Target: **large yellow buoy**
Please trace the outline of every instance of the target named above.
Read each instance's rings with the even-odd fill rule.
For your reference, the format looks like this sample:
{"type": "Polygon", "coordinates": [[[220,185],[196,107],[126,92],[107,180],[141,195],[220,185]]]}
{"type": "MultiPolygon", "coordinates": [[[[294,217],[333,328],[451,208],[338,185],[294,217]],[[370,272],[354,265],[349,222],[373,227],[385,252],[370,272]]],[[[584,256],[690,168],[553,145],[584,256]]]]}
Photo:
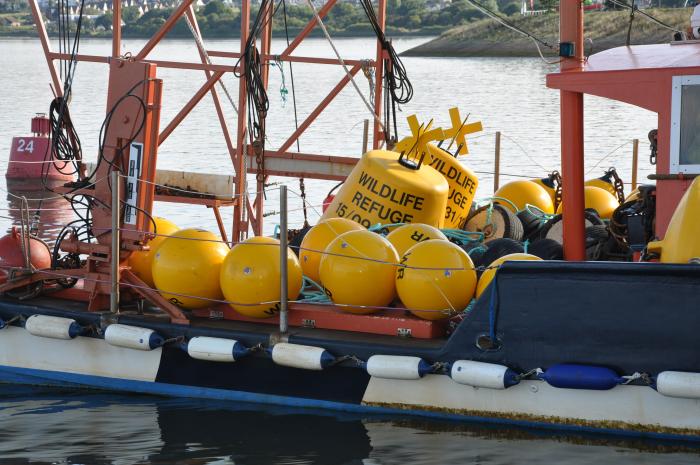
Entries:
{"type": "Polygon", "coordinates": [[[387,240],[393,245],[397,253],[401,258],[408,250],[419,242],[435,239],[447,240],[447,237],[438,229],[432,226],[423,224],[405,224],[395,229],[386,236],[387,240]]]}
{"type": "Polygon", "coordinates": [[[179,227],[167,219],[159,217],[153,217],[155,224],[155,234],[157,235],[146,244],[150,247],[148,251],[138,251],[131,254],[128,260],[128,263],[133,273],[137,276],[146,284],[150,287],[154,287],[152,268],[153,260],[158,248],[167,238],[167,236],[171,235],[177,231],[179,227]]]}
{"type": "Polygon", "coordinates": [[[679,202],[671,218],[663,240],[650,242],[647,247],[648,253],[659,253],[661,263],[687,263],[692,259],[700,258],[700,218],[697,214],[700,210],[700,177],[696,177],[679,202]]]}
{"type": "Polygon", "coordinates": [[[516,180],[508,183],[499,188],[494,195],[494,202],[499,203],[505,206],[515,213],[525,209],[527,205],[531,205],[537,208],[546,214],[554,214],[554,205],[552,199],[546,190],[540,185],[534,182],[527,180],[516,180]],[[502,198],[508,201],[500,200],[502,198]]]}
{"type": "MultiPolygon", "coordinates": [[[[619,205],[618,199],[609,192],[601,188],[593,186],[584,186],[585,206],[586,209],[595,209],[601,219],[611,219],[613,213],[619,205]]],[[[556,213],[558,214],[563,213],[563,203],[559,205],[556,213]]]]}
{"type": "Polygon", "coordinates": [[[608,192],[613,196],[617,196],[617,194],[613,184],[605,179],[599,178],[596,178],[585,181],[584,186],[591,186],[600,188],[608,192]]]}
{"type": "Polygon", "coordinates": [[[399,258],[391,243],[382,236],[366,230],[345,232],[330,243],[320,263],[320,278],[326,293],[335,304],[350,305],[342,308],[346,312],[361,314],[373,313],[379,310],[365,307],[383,307],[391,303],[395,296],[395,273],[399,258]]]}
{"type": "Polygon", "coordinates": [[[450,228],[463,229],[470,211],[478,185],[478,179],[474,172],[449,153],[433,144],[427,144],[429,157],[428,165],[443,175],[448,182],[449,190],[445,215],[444,228],[450,228]]]}
{"type": "Polygon", "coordinates": [[[153,262],[152,270],[155,286],[165,298],[177,305],[190,309],[200,308],[214,304],[209,299],[219,300],[224,298],[219,283],[220,268],[229,250],[228,246],[222,242],[220,237],[206,230],[194,228],[177,231],[164,241],[157,250],[153,262]]]}
{"type": "MultiPolygon", "coordinates": [[[[221,267],[220,284],[225,298],[237,312],[250,317],[259,318],[265,318],[273,316],[279,311],[280,289],[280,245],[279,240],[267,237],[256,236],[234,246],[228,253],[221,267]]],[[[288,291],[287,296],[291,301],[298,296],[303,284],[302,268],[295,254],[288,247],[287,254],[287,266],[288,274],[287,283],[288,291]]]]}
{"type": "Polygon", "coordinates": [[[335,196],[322,218],[344,217],[359,223],[368,228],[376,224],[413,223],[424,223],[439,227],[443,227],[449,186],[444,177],[425,163],[414,169],[399,162],[399,153],[383,150],[373,150],[364,154],[335,196]]]}
{"type": "Polygon", "coordinates": [[[363,230],[365,228],[359,224],[346,218],[330,218],[321,221],[316,225],[310,229],[301,242],[299,253],[299,258],[304,275],[318,283],[320,280],[319,267],[323,252],[333,239],[346,232],[354,230],[363,230]]]}
{"type": "Polygon", "coordinates": [[[476,298],[479,298],[486,289],[493,279],[499,266],[507,261],[519,261],[526,260],[541,261],[541,258],[534,255],[523,253],[513,253],[499,258],[499,259],[493,261],[483,273],[479,279],[476,290],[476,298]]]}
{"type": "Polygon", "coordinates": [[[468,254],[455,244],[444,240],[428,240],[415,245],[404,254],[396,273],[396,286],[398,295],[407,309],[420,318],[431,320],[447,318],[464,310],[474,295],[477,279],[473,263],[468,254]]]}
{"type": "Polygon", "coordinates": [[[556,199],[556,191],[557,187],[555,181],[554,173],[550,176],[543,178],[538,178],[529,180],[542,187],[547,192],[551,199],[554,206],[556,199]]]}

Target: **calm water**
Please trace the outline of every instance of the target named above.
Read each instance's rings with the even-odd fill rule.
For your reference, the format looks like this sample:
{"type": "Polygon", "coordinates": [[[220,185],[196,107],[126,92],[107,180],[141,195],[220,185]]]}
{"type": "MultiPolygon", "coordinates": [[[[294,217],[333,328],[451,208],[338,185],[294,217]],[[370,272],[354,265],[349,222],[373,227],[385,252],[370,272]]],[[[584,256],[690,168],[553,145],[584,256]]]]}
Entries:
{"type": "MultiPolygon", "coordinates": [[[[0,463],[113,464],[149,463],[216,464],[236,463],[341,464],[466,463],[483,464],[538,463],[665,464],[700,463],[698,452],[650,442],[620,441],[584,436],[567,436],[408,419],[370,418],[282,408],[47,390],[10,386],[0,388],[0,463]]],[[[559,166],[558,94],[544,87],[544,77],[552,68],[537,59],[503,58],[454,59],[446,58],[405,58],[405,63],[415,88],[415,99],[401,110],[403,117],[416,112],[421,119],[435,118],[436,124],[448,124],[447,110],[454,105],[484,125],[484,133],[470,140],[470,154],[462,161],[480,173],[480,196],[485,197],[491,193],[495,130],[503,131],[503,172],[538,177],[559,166]]],[[[46,112],[51,98],[47,70],[37,41],[0,39],[0,170],[5,170],[12,136],[28,134],[30,117],[36,112],[46,112]]],[[[592,178],[614,164],[629,182],[632,138],[641,138],[640,180],[648,173],[646,133],[656,126],[656,115],[632,106],[586,97],[586,164],[592,178]]],[[[219,173],[231,172],[229,160],[210,99],[206,99],[159,149],[160,168],[219,173]]],[[[301,152],[360,155],[363,121],[368,115],[352,88],[347,88],[301,139],[301,152]]],[[[107,75],[105,65],[80,63],[76,75],[72,115],[89,159],[95,159],[98,131],[104,116],[107,75]]],[[[299,112],[303,118],[342,76],[342,71],[326,64],[294,68],[299,112]]],[[[204,80],[202,72],[162,70],[159,74],[165,81],[162,124],[166,124],[204,80]]],[[[276,68],[271,72],[271,108],[268,124],[269,148],[278,147],[295,128],[291,100],[284,106],[277,92],[282,79],[276,68]]],[[[214,230],[214,219],[206,208],[156,204],[155,213],[169,218],[183,227],[204,225],[214,230]]],[[[162,43],[152,56],[172,60],[196,60],[196,50],[190,42],[173,40],[162,43]]],[[[43,202],[42,227],[50,233],[73,217],[60,202],[43,202]]],[[[375,48],[368,39],[338,39],[337,45],[345,58],[370,58],[375,48]]],[[[307,180],[310,202],[318,206],[333,183],[307,180]]],[[[18,205],[9,194],[7,203],[0,203],[0,230],[12,224],[18,205]]],[[[298,54],[328,56],[331,52],[325,41],[316,38],[302,46],[298,54]]],[[[110,48],[106,40],[85,40],[81,52],[103,54],[110,48]]],[[[0,188],[31,197],[42,196],[27,185],[7,185],[0,176],[0,188]]],[[[292,226],[301,224],[300,200],[291,196],[292,226]]],[[[237,50],[235,42],[218,41],[208,44],[211,49],[237,50]]],[[[426,39],[397,39],[396,48],[403,50],[426,39]]],[[[266,210],[277,210],[276,190],[269,191],[266,210]]],[[[137,52],[142,41],[124,41],[124,51],[137,52]]],[[[225,80],[235,95],[235,78],[225,80]]],[[[276,220],[270,217],[265,228],[270,232],[276,220]]],[[[367,83],[362,76],[357,81],[366,93],[367,83]]],[[[233,127],[231,106],[223,102],[233,127]]],[[[294,180],[281,180],[296,189],[294,180]]],[[[230,225],[230,212],[223,212],[230,225]]],[[[318,216],[311,210],[310,222],[318,216]]]]}
{"type": "Polygon", "coordinates": [[[675,465],[699,463],[699,450],[677,445],[605,438],[594,436],[566,436],[521,429],[509,429],[438,422],[412,418],[371,417],[297,409],[205,401],[129,396],[87,392],[78,394],[37,388],[0,387],[0,457],[3,464],[232,464],[356,464],[375,465],[408,464],[514,464],[518,463],[578,465],[594,463],[624,465],[662,464],[675,465]]]}

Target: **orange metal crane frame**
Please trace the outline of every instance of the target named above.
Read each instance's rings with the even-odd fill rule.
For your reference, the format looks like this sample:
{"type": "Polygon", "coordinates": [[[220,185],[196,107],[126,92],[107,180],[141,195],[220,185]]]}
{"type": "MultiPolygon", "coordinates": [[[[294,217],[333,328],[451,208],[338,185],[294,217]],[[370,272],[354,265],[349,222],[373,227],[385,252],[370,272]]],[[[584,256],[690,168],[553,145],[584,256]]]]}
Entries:
{"type": "MultiPolygon", "coordinates": [[[[251,201],[246,190],[246,173],[256,173],[256,167],[247,165],[246,158],[254,155],[245,138],[247,99],[245,74],[239,78],[238,114],[235,138],[230,132],[215,85],[227,73],[238,71],[235,66],[211,63],[205,56],[240,59],[250,32],[250,0],[242,0],[240,52],[222,51],[200,51],[200,63],[148,59],[149,54],[181,18],[187,16],[196,34],[201,37],[191,0],[184,0],[137,54],[130,56],[121,56],[121,6],[119,0],[113,1],[113,28],[111,54],[106,56],[80,54],[73,56],[52,51],[45,25],[36,0],[28,0],[49,70],[54,94],[61,97],[62,87],[54,62],[68,59],[107,64],[110,68],[107,111],[118,125],[133,127],[137,118],[142,117],[145,123],[138,133],[130,136],[120,130],[108,131],[103,145],[112,155],[112,162],[125,169],[124,151],[126,142],[137,142],[144,147],[143,169],[137,185],[140,193],[136,225],[125,225],[121,219],[121,251],[113,251],[109,246],[112,232],[109,226],[111,205],[110,188],[95,186],[90,195],[99,200],[102,206],[93,208],[93,223],[106,232],[97,236],[98,243],[82,243],[75,239],[67,241],[63,249],[89,255],[87,268],[69,271],[76,277],[90,277],[92,284],[84,283],[89,294],[90,310],[102,309],[109,294],[109,264],[114,253],[120,253],[120,278],[135,285],[135,292],[158,305],[171,315],[173,321],[185,323],[187,319],[179,309],[161,297],[157,292],[139,288],[144,284],[129,271],[126,261],[132,250],[144,250],[149,239],[150,224],[148,220],[154,199],[154,185],[157,148],[182,122],[207,94],[211,95],[235,173],[233,207],[232,241],[236,242],[246,237],[250,229],[259,236],[263,230],[263,198],[264,180],[258,178],[255,198],[251,201]],[[203,71],[207,80],[190,98],[163,130],[159,131],[161,80],[157,79],[157,68],[168,68],[203,71]],[[140,109],[133,103],[114,106],[125,91],[138,95],[145,103],[146,115],[139,116],[140,109]]],[[[325,179],[344,179],[334,167],[355,165],[357,158],[316,154],[305,154],[288,151],[294,143],[351,80],[346,74],[277,150],[266,150],[264,156],[269,159],[285,159],[297,162],[309,162],[320,169],[265,169],[265,176],[271,175],[325,179]]],[[[318,24],[313,17],[280,55],[271,55],[272,22],[270,17],[263,26],[260,54],[265,88],[268,82],[270,62],[277,60],[301,63],[340,65],[341,61],[335,58],[318,58],[293,55],[295,50],[318,24]]],[[[355,76],[365,65],[375,68],[373,148],[379,148],[383,139],[380,123],[382,104],[383,61],[386,55],[378,39],[375,60],[348,60],[344,62],[351,67],[349,74],[355,76]]],[[[385,25],[386,0],[378,0],[378,17],[382,31],[385,25]]],[[[330,12],[337,0],[328,0],[317,13],[322,19],[330,12]]],[[[106,179],[112,167],[111,163],[98,169],[96,179],[106,179]]]]}

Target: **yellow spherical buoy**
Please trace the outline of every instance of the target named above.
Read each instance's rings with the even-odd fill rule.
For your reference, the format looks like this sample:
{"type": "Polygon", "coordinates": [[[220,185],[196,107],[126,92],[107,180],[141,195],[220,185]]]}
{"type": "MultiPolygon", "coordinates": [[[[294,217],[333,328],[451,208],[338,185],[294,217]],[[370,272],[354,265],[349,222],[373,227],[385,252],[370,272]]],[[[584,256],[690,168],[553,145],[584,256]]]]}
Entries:
{"type": "Polygon", "coordinates": [[[477,278],[473,263],[468,254],[455,244],[444,240],[428,240],[419,243],[410,248],[401,259],[401,266],[398,267],[396,275],[396,286],[398,295],[403,303],[414,315],[427,320],[434,320],[447,318],[465,309],[473,297],[477,282],[477,278]]]}
{"type": "Polygon", "coordinates": [[[395,229],[386,236],[387,240],[393,245],[397,253],[401,258],[410,248],[420,242],[432,239],[438,239],[447,240],[447,237],[438,229],[432,226],[425,224],[418,224],[408,223],[395,229]]]}
{"type": "Polygon", "coordinates": [[[604,176],[601,178],[596,178],[585,181],[584,186],[591,186],[600,188],[608,192],[612,195],[616,197],[617,193],[613,184],[604,176]]]}
{"type": "Polygon", "coordinates": [[[512,254],[506,255],[492,262],[485,271],[484,271],[479,279],[476,291],[476,296],[478,299],[486,289],[493,279],[499,266],[506,261],[519,261],[526,260],[541,261],[542,259],[534,255],[523,253],[514,253],[512,254]]]}
{"type": "Polygon", "coordinates": [[[552,176],[547,176],[549,177],[532,179],[530,181],[544,188],[550,197],[554,205],[556,194],[556,185],[554,180],[552,176]]]}
{"type": "Polygon", "coordinates": [[[229,250],[228,246],[222,242],[220,237],[206,230],[193,228],[178,231],[164,241],[157,250],[153,262],[152,270],[154,282],[156,287],[164,297],[179,306],[190,309],[201,308],[213,304],[210,300],[203,299],[224,299],[219,284],[219,277],[221,265],[229,250]]]}
{"type": "Polygon", "coordinates": [[[499,188],[494,195],[496,204],[497,202],[507,207],[515,213],[525,209],[527,205],[531,205],[539,209],[546,214],[550,214],[554,213],[554,207],[552,199],[546,190],[540,185],[534,182],[527,180],[516,180],[508,183],[499,188]],[[507,201],[498,200],[500,198],[506,199],[507,201]]]}
{"type": "Polygon", "coordinates": [[[150,287],[154,287],[152,271],[153,260],[158,248],[167,238],[178,230],[178,226],[165,218],[153,217],[155,224],[155,237],[146,244],[150,247],[148,251],[138,251],[131,254],[128,260],[128,263],[133,273],[137,276],[150,287]]]}
{"type": "MultiPolygon", "coordinates": [[[[611,219],[613,212],[619,206],[618,199],[609,192],[601,188],[593,186],[584,186],[585,206],[586,209],[595,209],[601,219],[611,219]]],[[[557,208],[557,214],[563,213],[563,203],[557,208]]]]}
{"type": "Polygon", "coordinates": [[[387,306],[395,298],[395,273],[399,258],[392,244],[382,236],[366,230],[347,232],[337,237],[329,244],[320,263],[320,277],[327,294],[334,303],[361,307],[342,307],[344,311],[360,314],[374,313],[379,310],[365,307],[376,307],[387,306]]]}
{"type": "MultiPolygon", "coordinates": [[[[280,245],[279,240],[267,237],[256,236],[234,246],[228,253],[222,265],[220,277],[220,285],[225,298],[238,313],[255,318],[265,318],[273,316],[279,311],[280,289],[280,245]]],[[[288,289],[287,296],[289,300],[297,298],[302,287],[302,268],[296,256],[291,249],[287,249],[288,289]]]]}
{"type": "Polygon", "coordinates": [[[310,229],[304,237],[300,246],[299,254],[299,258],[304,275],[315,281],[320,281],[319,267],[321,259],[323,255],[322,253],[330,243],[334,239],[345,232],[357,230],[364,230],[365,228],[359,224],[346,218],[331,218],[321,221],[310,229]]]}

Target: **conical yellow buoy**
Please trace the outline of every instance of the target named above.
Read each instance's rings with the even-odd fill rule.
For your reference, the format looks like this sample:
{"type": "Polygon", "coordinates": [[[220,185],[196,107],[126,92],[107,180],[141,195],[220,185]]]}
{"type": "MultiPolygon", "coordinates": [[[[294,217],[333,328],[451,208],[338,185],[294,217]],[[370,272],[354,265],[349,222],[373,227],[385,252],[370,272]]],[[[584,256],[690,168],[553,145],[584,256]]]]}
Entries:
{"type": "Polygon", "coordinates": [[[299,258],[304,275],[317,282],[320,281],[319,267],[323,252],[333,239],[346,232],[354,230],[364,230],[364,227],[355,222],[345,218],[331,218],[321,221],[310,229],[301,242],[299,253],[299,258]]]}
{"type": "Polygon", "coordinates": [[[492,262],[485,271],[484,271],[479,279],[476,291],[476,298],[479,298],[486,289],[493,279],[499,266],[507,261],[515,261],[526,260],[541,261],[541,258],[534,255],[523,253],[515,253],[513,254],[506,255],[492,262]]]}
{"type": "Polygon", "coordinates": [[[455,244],[444,240],[428,240],[417,244],[410,248],[402,258],[396,274],[396,285],[398,296],[406,307],[418,317],[429,320],[434,320],[447,318],[464,310],[473,297],[477,282],[474,266],[468,254],[455,244]]]}
{"type": "Polygon", "coordinates": [[[420,242],[433,239],[447,240],[447,237],[438,229],[432,226],[424,224],[413,224],[409,223],[401,226],[395,229],[385,237],[393,245],[397,253],[401,257],[409,249],[420,242]]]}
{"type": "Polygon", "coordinates": [[[648,252],[660,254],[660,261],[664,263],[687,263],[694,258],[700,258],[700,218],[698,214],[700,210],[700,177],[696,177],[681,199],[672,216],[663,240],[650,242],[647,247],[648,252]]]}
{"type": "MultiPolygon", "coordinates": [[[[256,236],[234,246],[228,253],[221,267],[220,284],[225,298],[238,313],[255,318],[265,318],[273,316],[279,311],[280,289],[280,245],[279,240],[267,237],[256,236]]],[[[296,256],[291,249],[287,249],[288,285],[288,299],[293,300],[298,296],[302,286],[302,269],[296,256]]]]}
{"type": "Polygon", "coordinates": [[[326,293],[335,304],[350,305],[341,309],[347,312],[361,314],[376,313],[377,309],[364,307],[383,307],[391,303],[395,296],[395,271],[399,258],[391,243],[382,236],[366,230],[346,232],[332,241],[327,248],[320,264],[320,277],[326,293]]]}
{"type": "Polygon", "coordinates": [[[202,308],[214,304],[210,301],[196,298],[222,300],[223,296],[219,283],[219,277],[221,265],[229,250],[228,246],[222,242],[220,237],[206,230],[193,228],[177,231],[160,245],[153,260],[152,272],[155,285],[163,296],[175,304],[188,309],[202,308]]]}
{"type": "Polygon", "coordinates": [[[155,232],[157,235],[146,244],[150,247],[148,251],[138,251],[131,254],[127,262],[131,268],[133,273],[137,276],[150,287],[154,287],[152,268],[153,260],[158,248],[167,238],[167,236],[171,235],[179,229],[177,225],[164,218],[158,217],[153,217],[155,224],[155,232]]]}
{"type": "MultiPolygon", "coordinates": [[[[595,209],[601,219],[611,219],[613,213],[619,205],[619,203],[616,198],[609,192],[601,188],[593,186],[584,186],[585,206],[586,209],[595,209]]],[[[563,212],[563,203],[559,205],[556,213],[559,214],[563,212]]]]}
{"type": "Polygon", "coordinates": [[[466,223],[478,185],[478,178],[474,172],[449,153],[433,144],[427,144],[429,161],[428,165],[443,175],[449,184],[449,191],[445,215],[444,227],[462,229],[466,223]]]}
{"type": "Polygon", "coordinates": [[[540,185],[534,182],[527,180],[516,180],[508,183],[499,188],[494,194],[495,202],[503,205],[515,213],[525,209],[527,205],[531,205],[537,208],[546,214],[554,214],[554,205],[552,199],[545,189],[540,185]],[[502,201],[498,198],[506,199],[508,201],[502,201]]]}
{"type": "Polygon", "coordinates": [[[344,217],[368,227],[378,224],[409,223],[424,223],[442,227],[445,221],[445,212],[449,187],[444,177],[425,163],[419,166],[409,163],[399,161],[400,153],[383,150],[373,150],[363,154],[321,218],[344,217]]]}

